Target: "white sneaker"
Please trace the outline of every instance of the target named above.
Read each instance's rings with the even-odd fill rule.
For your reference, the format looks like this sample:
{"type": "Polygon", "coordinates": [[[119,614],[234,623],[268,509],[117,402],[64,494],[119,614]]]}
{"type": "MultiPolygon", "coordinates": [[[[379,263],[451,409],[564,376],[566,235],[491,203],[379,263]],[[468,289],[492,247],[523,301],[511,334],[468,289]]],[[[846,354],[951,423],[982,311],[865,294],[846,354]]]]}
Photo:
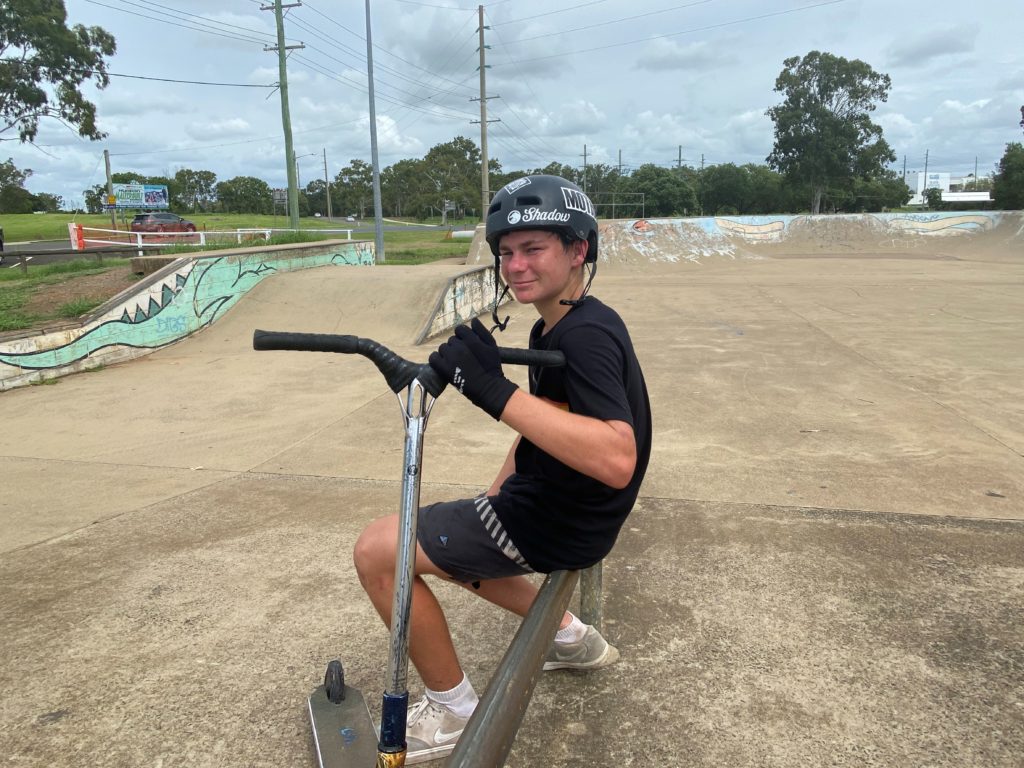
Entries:
{"type": "Polygon", "coordinates": [[[413,765],[445,757],[452,752],[470,717],[461,718],[443,705],[433,702],[425,696],[420,701],[408,709],[406,738],[407,746],[406,765],[413,765]]]}
{"type": "Polygon", "coordinates": [[[609,644],[593,626],[587,625],[587,629],[582,639],[573,643],[565,643],[553,642],[543,665],[543,670],[570,669],[595,669],[615,663],[619,657],[619,653],[615,647],[609,644]]]}

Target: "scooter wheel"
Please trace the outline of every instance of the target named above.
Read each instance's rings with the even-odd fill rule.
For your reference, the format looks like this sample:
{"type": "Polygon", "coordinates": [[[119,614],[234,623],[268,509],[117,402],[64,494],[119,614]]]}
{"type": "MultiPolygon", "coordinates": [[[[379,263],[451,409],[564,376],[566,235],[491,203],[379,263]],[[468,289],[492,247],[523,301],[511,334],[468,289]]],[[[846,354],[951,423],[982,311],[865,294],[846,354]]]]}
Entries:
{"type": "Polygon", "coordinates": [[[325,689],[328,700],[334,704],[339,704],[345,699],[345,686],[344,671],[341,662],[336,659],[329,662],[325,675],[324,682],[325,689]]]}

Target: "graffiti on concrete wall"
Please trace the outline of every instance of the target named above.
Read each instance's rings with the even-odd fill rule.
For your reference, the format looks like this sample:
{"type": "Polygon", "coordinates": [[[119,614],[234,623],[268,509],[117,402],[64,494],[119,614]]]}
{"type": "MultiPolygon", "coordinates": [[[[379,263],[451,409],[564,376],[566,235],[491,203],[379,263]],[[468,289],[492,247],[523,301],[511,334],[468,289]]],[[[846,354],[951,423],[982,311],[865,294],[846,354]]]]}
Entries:
{"type": "Polygon", "coordinates": [[[416,343],[443,333],[490,309],[494,302],[495,280],[495,272],[493,266],[475,268],[452,278],[443,292],[427,325],[417,337],[416,343]]]}
{"type": "Polygon", "coordinates": [[[372,247],[366,243],[356,242],[349,244],[270,251],[262,249],[222,256],[214,255],[180,260],[165,274],[161,273],[112,306],[105,306],[79,326],[0,342],[0,389],[62,374],[127,360],[175,342],[207,326],[229,309],[248,291],[269,274],[329,265],[371,265],[374,260],[372,247]]]}
{"type": "Polygon", "coordinates": [[[918,236],[955,236],[995,228],[1003,218],[1003,211],[962,213],[955,212],[891,213],[832,215],[785,215],[613,220],[601,224],[601,249],[607,259],[627,261],[635,259],[666,262],[693,261],[715,256],[757,258],[755,254],[738,252],[737,244],[753,244],[780,243],[797,236],[820,240],[824,243],[863,236],[890,240],[918,236]]]}

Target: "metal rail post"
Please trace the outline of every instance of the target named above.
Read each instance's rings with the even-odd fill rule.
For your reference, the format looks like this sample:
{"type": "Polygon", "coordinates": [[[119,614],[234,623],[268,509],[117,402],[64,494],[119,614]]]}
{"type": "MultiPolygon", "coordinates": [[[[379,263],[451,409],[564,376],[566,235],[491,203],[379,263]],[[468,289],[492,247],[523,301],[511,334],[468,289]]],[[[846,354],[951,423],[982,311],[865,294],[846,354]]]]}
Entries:
{"type": "Polygon", "coordinates": [[[524,716],[548,649],[577,583],[579,571],[555,571],[546,578],[534,603],[518,630],[446,765],[450,768],[500,768],[504,765],[524,716]]]}
{"type": "Polygon", "coordinates": [[[603,632],[603,560],[581,572],[580,581],[580,619],[585,623],[594,626],[599,632],[603,632]]]}

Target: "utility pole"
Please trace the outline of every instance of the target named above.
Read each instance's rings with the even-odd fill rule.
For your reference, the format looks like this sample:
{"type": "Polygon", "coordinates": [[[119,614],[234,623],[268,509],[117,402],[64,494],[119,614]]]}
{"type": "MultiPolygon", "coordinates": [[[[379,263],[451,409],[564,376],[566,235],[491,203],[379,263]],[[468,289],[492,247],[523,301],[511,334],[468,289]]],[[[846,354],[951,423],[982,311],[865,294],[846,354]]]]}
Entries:
{"type": "Polygon", "coordinates": [[[906,163],[907,165],[906,155],[904,155],[903,168],[903,180],[905,184],[906,182],[906,163]]]}
{"type": "Polygon", "coordinates": [[[478,31],[479,40],[478,44],[479,58],[479,99],[470,99],[470,101],[480,100],[481,150],[481,206],[480,219],[485,222],[490,201],[489,182],[489,162],[487,138],[487,122],[499,122],[499,119],[488,120],[486,105],[488,98],[501,98],[497,96],[486,96],[486,69],[490,66],[485,63],[485,51],[491,47],[484,43],[484,31],[491,28],[484,24],[484,5],[478,5],[479,22],[478,31]]]}
{"type": "Polygon", "coordinates": [[[371,150],[373,197],[375,213],[375,261],[379,264],[384,263],[385,259],[383,236],[382,206],[375,109],[375,97],[373,73],[371,20],[370,11],[370,0],[365,0],[366,41],[367,45],[367,65],[369,96],[369,112],[371,135],[371,150]]]}
{"type": "Polygon", "coordinates": [[[584,144],[583,159],[583,167],[582,188],[584,193],[588,192],[587,191],[587,171],[588,167],[587,152],[587,146],[588,145],[584,144]]]}
{"type": "Polygon", "coordinates": [[[111,223],[112,230],[116,230],[116,210],[115,205],[111,203],[111,199],[114,197],[113,192],[111,169],[109,150],[104,149],[104,157],[106,174],[107,196],[106,204],[110,205],[111,223]]]}
{"type": "Polygon", "coordinates": [[[294,152],[293,148],[288,95],[287,72],[287,50],[300,49],[305,45],[285,46],[283,15],[283,9],[301,6],[301,1],[286,5],[282,5],[282,0],[274,0],[274,6],[261,6],[261,10],[274,10],[277,34],[277,46],[264,46],[264,51],[277,51],[279,60],[279,84],[285,147],[288,189],[288,204],[290,228],[297,229],[299,217],[298,210],[298,191],[296,169],[293,160],[294,152]]]}
{"type": "Polygon", "coordinates": [[[978,160],[977,155],[975,159],[974,181],[974,185],[973,190],[977,192],[978,186],[978,160]]]}
{"type": "Polygon", "coordinates": [[[326,199],[326,205],[327,209],[326,213],[329,220],[333,217],[332,210],[331,196],[326,154],[326,148],[323,149],[324,167],[326,199]]]}
{"type": "Polygon", "coordinates": [[[682,159],[682,155],[681,153],[682,147],[680,144],[678,147],[677,170],[681,169],[682,159]]]}
{"type": "Polygon", "coordinates": [[[620,148],[618,151],[618,173],[621,177],[622,171],[622,151],[620,148]]]}
{"type": "Polygon", "coordinates": [[[705,157],[702,152],[701,159],[700,174],[698,178],[698,187],[700,215],[704,216],[703,205],[703,174],[705,162],[705,157]]]}

